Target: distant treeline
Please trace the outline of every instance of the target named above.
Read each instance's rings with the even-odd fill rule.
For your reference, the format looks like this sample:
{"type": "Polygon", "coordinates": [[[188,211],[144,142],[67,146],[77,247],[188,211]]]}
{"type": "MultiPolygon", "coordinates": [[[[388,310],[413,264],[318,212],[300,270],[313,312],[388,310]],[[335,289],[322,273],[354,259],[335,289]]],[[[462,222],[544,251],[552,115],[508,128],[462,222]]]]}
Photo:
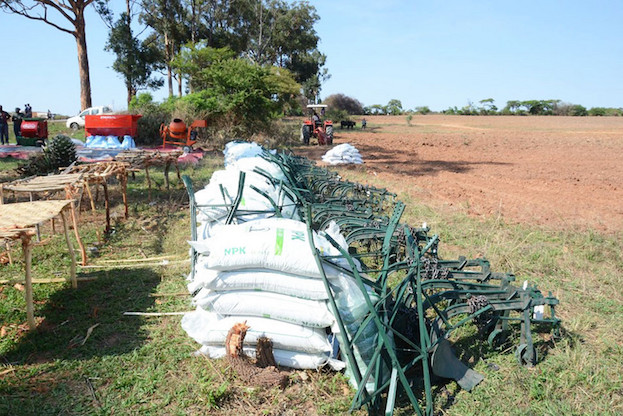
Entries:
{"type": "Polygon", "coordinates": [[[544,100],[529,100],[523,101],[515,100],[507,101],[506,106],[500,110],[494,103],[494,100],[490,98],[479,101],[479,105],[475,105],[471,102],[462,108],[452,107],[442,111],[443,114],[466,115],[543,115],[566,116],[623,116],[623,108],[617,108],[595,107],[588,109],[582,105],[576,104],[566,103],[556,99],[544,100]]]}
{"type": "MultiPolygon", "coordinates": [[[[480,100],[477,105],[470,102],[462,108],[454,107],[441,111],[442,114],[455,115],[543,115],[566,116],[623,116],[623,108],[594,107],[589,109],[581,105],[566,103],[556,99],[544,100],[529,100],[523,101],[515,100],[507,101],[506,106],[499,110],[492,98],[480,100]]],[[[435,113],[427,106],[420,106],[413,109],[403,109],[401,101],[397,99],[390,100],[387,105],[375,104],[366,107],[356,99],[342,94],[332,94],[322,102],[328,104],[334,120],[347,119],[349,115],[361,114],[366,115],[386,115],[419,114],[425,115],[435,113]]]]}

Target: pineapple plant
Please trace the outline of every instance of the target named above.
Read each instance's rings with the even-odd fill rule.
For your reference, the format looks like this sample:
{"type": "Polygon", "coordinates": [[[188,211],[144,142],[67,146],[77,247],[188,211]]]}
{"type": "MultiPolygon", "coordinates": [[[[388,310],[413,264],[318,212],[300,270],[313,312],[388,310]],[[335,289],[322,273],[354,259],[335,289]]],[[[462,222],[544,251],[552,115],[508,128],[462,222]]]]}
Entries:
{"type": "Polygon", "coordinates": [[[55,169],[62,167],[66,167],[73,163],[77,159],[76,148],[70,137],[58,134],[51,142],[44,152],[47,153],[51,166],[55,169]]]}
{"type": "Polygon", "coordinates": [[[24,176],[41,175],[45,175],[53,172],[57,172],[59,168],[71,165],[77,158],[76,148],[70,137],[63,135],[57,135],[43,151],[43,153],[36,156],[24,164],[17,167],[17,172],[24,176]]]}

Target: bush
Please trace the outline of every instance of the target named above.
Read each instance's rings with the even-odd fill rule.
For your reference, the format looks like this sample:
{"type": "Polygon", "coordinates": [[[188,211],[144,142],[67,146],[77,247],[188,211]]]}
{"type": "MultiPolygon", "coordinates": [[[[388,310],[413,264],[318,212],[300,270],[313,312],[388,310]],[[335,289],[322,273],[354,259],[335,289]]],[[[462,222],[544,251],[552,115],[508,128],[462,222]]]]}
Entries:
{"type": "Polygon", "coordinates": [[[207,143],[219,147],[232,139],[247,139],[256,134],[272,130],[274,121],[290,108],[296,108],[295,99],[301,87],[294,81],[290,72],[281,68],[259,66],[242,59],[229,59],[213,63],[202,71],[202,81],[206,88],[182,97],[172,97],[160,104],[154,103],[150,94],[140,94],[130,103],[130,112],[142,115],[138,123],[137,144],[141,145],[161,143],[159,132],[162,123],[168,124],[173,118],[179,118],[189,125],[194,120],[207,120],[208,128],[198,130],[198,145],[207,143]]]}
{"type": "Polygon", "coordinates": [[[343,94],[335,94],[328,96],[324,101],[323,99],[323,104],[327,104],[329,106],[329,110],[333,109],[336,110],[340,110],[344,112],[348,115],[360,115],[364,113],[363,104],[354,98],[347,96],[343,94]]]}
{"type": "Polygon", "coordinates": [[[325,114],[325,119],[327,119],[333,121],[334,123],[338,123],[342,121],[350,120],[351,119],[350,114],[346,111],[342,109],[329,108],[329,109],[325,114]]]}
{"type": "Polygon", "coordinates": [[[138,131],[137,136],[134,138],[137,145],[147,145],[162,144],[159,132],[162,123],[169,123],[171,119],[171,113],[165,106],[153,102],[152,94],[146,93],[142,93],[132,99],[129,106],[129,111],[133,114],[140,114],[143,116],[137,121],[138,131]]]}
{"type": "Polygon", "coordinates": [[[623,114],[623,109],[619,108],[592,107],[594,108],[589,109],[588,111],[588,115],[591,116],[622,116],[623,114]]]}

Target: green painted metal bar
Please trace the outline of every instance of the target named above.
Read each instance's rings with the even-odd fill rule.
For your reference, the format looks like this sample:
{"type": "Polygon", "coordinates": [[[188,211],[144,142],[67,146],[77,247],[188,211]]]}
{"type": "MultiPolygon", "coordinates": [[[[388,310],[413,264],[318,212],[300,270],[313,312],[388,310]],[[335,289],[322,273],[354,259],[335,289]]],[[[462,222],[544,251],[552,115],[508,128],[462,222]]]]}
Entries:
{"type": "Polygon", "coordinates": [[[245,172],[241,171],[239,175],[239,178],[237,195],[233,203],[230,211],[224,224],[231,224],[239,205],[242,198],[243,193],[246,174],[245,172]]]}

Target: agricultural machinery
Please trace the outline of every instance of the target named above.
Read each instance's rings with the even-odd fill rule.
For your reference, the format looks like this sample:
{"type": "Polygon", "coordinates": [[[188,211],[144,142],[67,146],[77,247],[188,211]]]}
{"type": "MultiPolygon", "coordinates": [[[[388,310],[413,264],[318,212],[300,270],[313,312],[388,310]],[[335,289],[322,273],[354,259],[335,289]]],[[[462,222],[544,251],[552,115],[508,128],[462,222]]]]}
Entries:
{"type": "Polygon", "coordinates": [[[333,124],[331,120],[326,120],[322,121],[320,117],[317,112],[318,109],[323,116],[327,105],[322,104],[315,104],[311,105],[307,105],[310,114],[309,119],[306,119],[301,129],[301,140],[303,144],[308,145],[310,142],[310,138],[313,137],[317,139],[319,145],[331,145],[333,142],[333,124]]]}
{"type": "Polygon", "coordinates": [[[168,144],[183,147],[184,152],[188,152],[192,151],[192,147],[197,141],[197,133],[196,129],[200,127],[204,128],[207,127],[207,120],[194,120],[190,126],[186,126],[183,120],[176,118],[167,126],[163,122],[160,128],[160,135],[163,141],[163,148],[168,144]]]}
{"type": "Polygon", "coordinates": [[[16,139],[18,145],[27,146],[43,146],[47,140],[48,136],[47,120],[40,118],[25,118],[21,124],[21,134],[16,139]]]}

